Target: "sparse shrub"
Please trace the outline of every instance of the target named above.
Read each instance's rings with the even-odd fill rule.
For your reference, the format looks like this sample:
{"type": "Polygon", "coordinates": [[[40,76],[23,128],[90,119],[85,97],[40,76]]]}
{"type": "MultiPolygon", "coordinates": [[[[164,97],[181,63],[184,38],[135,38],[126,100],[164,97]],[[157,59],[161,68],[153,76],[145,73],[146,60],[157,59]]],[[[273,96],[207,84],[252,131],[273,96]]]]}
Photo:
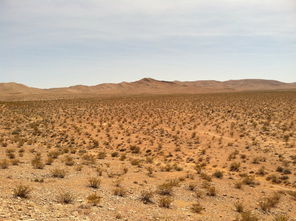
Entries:
{"type": "Polygon", "coordinates": [[[147,170],[147,175],[150,177],[154,176],[153,175],[153,171],[154,171],[152,167],[150,166],[146,168],[147,170]]]}
{"type": "Polygon", "coordinates": [[[200,173],[200,177],[205,180],[207,181],[211,181],[212,180],[211,176],[210,176],[205,173],[200,173]]]}
{"type": "Polygon", "coordinates": [[[94,155],[90,154],[84,154],[82,157],[82,164],[87,165],[91,165],[95,164],[96,160],[94,155]]]}
{"type": "Polygon", "coordinates": [[[203,194],[202,191],[198,190],[195,190],[194,193],[195,193],[195,197],[199,199],[200,198],[201,198],[203,194]]]}
{"type": "Polygon", "coordinates": [[[4,159],[0,161],[0,168],[3,169],[7,169],[9,166],[9,161],[6,159],[4,159]]]}
{"type": "Polygon", "coordinates": [[[48,155],[48,159],[49,158],[57,159],[60,153],[57,151],[51,151],[46,155],[48,155]]]}
{"type": "Polygon", "coordinates": [[[60,203],[65,204],[69,204],[73,203],[73,202],[75,198],[73,194],[71,193],[73,192],[67,191],[61,191],[57,196],[57,201],[60,203]]]}
{"type": "Polygon", "coordinates": [[[172,183],[166,182],[162,184],[157,187],[157,190],[158,194],[163,195],[172,195],[173,191],[173,189],[174,185],[170,184],[172,183]]]}
{"type": "Polygon", "coordinates": [[[193,205],[192,203],[191,210],[192,212],[197,213],[202,213],[200,212],[204,209],[203,208],[200,204],[201,203],[194,203],[193,205]]]}
{"type": "Polygon", "coordinates": [[[209,186],[211,187],[207,188],[207,195],[210,196],[216,196],[217,192],[216,194],[216,188],[213,186],[209,186]]]}
{"type": "Polygon", "coordinates": [[[56,168],[52,170],[51,169],[51,173],[52,177],[59,178],[64,178],[66,174],[66,170],[57,168],[56,168]]]}
{"type": "Polygon", "coordinates": [[[127,154],[121,154],[120,159],[122,161],[123,161],[127,158],[126,155],[127,154]]]}
{"type": "Polygon", "coordinates": [[[266,177],[267,182],[268,181],[271,181],[272,183],[279,184],[282,182],[277,175],[273,174],[272,174],[266,177]]]}
{"type": "Polygon", "coordinates": [[[47,165],[52,165],[52,164],[54,160],[54,158],[50,157],[48,157],[45,163],[47,165]]]}
{"type": "Polygon", "coordinates": [[[254,186],[258,183],[255,182],[255,177],[251,176],[247,176],[243,178],[242,183],[246,185],[253,186],[254,186]]]}
{"type": "Polygon", "coordinates": [[[13,159],[10,161],[12,165],[17,165],[21,162],[17,159],[13,159]]]}
{"type": "Polygon", "coordinates": [[[95,193],[90,194],[87,198],[87,202],[92,205],[95,206],[97,206],[100,202],[102,197],[101,197],[95,193]]]}
{"type": "Polygon", "coordinates": [[[166,196],[162,197],[159,199],[159,206],[165,208],[170,208],[173,201],[172,197],[166,196]]]}
{"type": "Polygon", "coordinates": [[[105,159],[106,155],[107,155],[106,152],[99,152],[97,157],[99,158],[97,159],[105,159]]]}
{"type": "Polygon", "coordinates": [[[113,194],[117,196],[123,197],[126,196],[127,192],[126,191],[123,187],[117,187],[113,190],[113,194]]]}
{"type": "Polygon", "coordinates": [[[289,217],[285,215],[276,215],[273,220],[274,221],[289,221],[289,217]]]}
{"type": "Polygon", "coordinates": [[[240,165],[240,163],[238,162],[232,162],[230,165],[230,169],[229,167],[230,171],[234,171],[235,172],[239,171],[240,165]]]}
{"type": "Polygon", "coordinates": [[[193,191],[196,189],[197,185],[196,183],[189,183],[188,186],[188,190],[193,191]]]}
{"type": "Polygon", "coordinates": [[[100,187],[101,181],[100,179],[95,177],[92,177],[88,179],[89,187],[94,188],[96,189],[100,187]]]}
{"type": "Polygon", "coordinates": [[[30,193],[32,190],[29,186],[21,184],[17,185],[13,190],[13,196],[16,197],[24,198],[28,198],[30,193]]]}
{"type": "Polygon", "coordinates": [[[118,157],[119,155],[120,154],[116,151],[111,153],[111,157],[118,157]]]}
{"type": "Polygon", "coordinates": [[[140,153],[140,149],[139,146],[130,146],[130,149],[133,154],[137,154],[140,153]]]}
{"type": "Polygon", "coordinates": [[[272,208],[276,206],[276,203],[277,205],[280,199],[280,195],[279,193],[275,193],[270,197],[265,197],[259,201],[259,205],[262,210],[266,212],[267,211],[268,211],[272,208]]]}
{"type": "Polygon", "coordinates": [[[41,158],[41,155],[37,154],[38,155],[35,155],[31,162],[31,166],[32,165],[34,169],[43,169],[44,167],[44,165],[41,158]]]}
{"type": "Polygon", "coordinates": [[[218,170],[216,170],[213,174],[213,176],[220,179],[223,178],[223,172],[218,170]]]}
{"type": "Polygon", "coordinates": [[[287,192],[292,198],[292,199],[296,200],[296,191],[287,191],[287,192]]]}
{"type": "Polygon", "coordinates": [[[98,175],[98,176],[102,176],[103,174],[103,168],[99,167],[98,168],[97,166],[96,171],[98,175]]]}
{"type": "Polygon", "coordinates": [[[76,165],[75,170],[78,171],[82,171],[83,167],[83,165],[76,165]]]}
{"type": "Polygon", "coordinates": [[[141,192],[140,200],[145,204],[153,202],[152,201],[152,200],[154,193],[150,190],[145,190],[141,192]]]}
{"type": "Polygon", "coordinates": [[[259,221],[259,218],[255,215],[250,212],[251,211],[248,211],[241,213],[241,218],[237,220],[240,221],[259,221]]]}
{"type": "Polygon", "coordinates": [[[235,181],[234,187],[237,189],[241,189],[242,188],[242,184],[244,184],[240,181],[236,182],[235,181]]]}
{"type": "Polygon", "coordinates": [[[131,165],[140,167],[141,165],[141,160],[139,159],[132,159],[130,160],[131,164],[131,165]]]}
{"type": "Polygon", "coordinates": [[[264,176],[266,174],[265,167],[263,166],[259,168],[256,174],[261,175],[259,176],[264,176]]]}
{"type": "Polygon", "coordinates": [[[240,202],[235,202],[234,207],[235,205],[235,211],[239,213],[245,212],[244,211],[244,207],[242,203],[240,202]]]}
{"type": "Polygon", "coordinates": [[[72,156],[68,155],[66,156],[65,157],[64,162],[66,166],[72,166],[76,163],[75,162],[72,156]]]}

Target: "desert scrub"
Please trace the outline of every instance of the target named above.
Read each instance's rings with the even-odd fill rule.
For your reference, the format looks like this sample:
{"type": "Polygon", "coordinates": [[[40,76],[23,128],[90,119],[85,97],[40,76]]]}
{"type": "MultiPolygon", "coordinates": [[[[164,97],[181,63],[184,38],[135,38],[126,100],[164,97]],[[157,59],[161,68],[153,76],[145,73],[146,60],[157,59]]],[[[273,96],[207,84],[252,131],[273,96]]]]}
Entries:
{"type": "Polygon", "coordinates": [[[164,196],[160,198],[159,201],[159,206],[165,208],[170,208],[173,201],[172,197],[168,196],[164,196]]]}
{"type": "Polygon", "coordinates": [[[195,183],[189,183],[187,189],[191,191],[195,191],[197,186],[197,184],[195,183]]]}
{"type": "Polygon", "coordinates": [[[289,217],[285,215],[276,215],[273,220],[274,221],[289,221],[289,217]]]}
{"type": "Polygon", "coordinates": [[[31,162],[31,166],[32,165],[34,169],[43,169],[44,167],[44,163],[42,161],[41,155],[37,154],[38,155],[35,155],[31,162]]]}
{"type": "Polygon", "coordinates": [[[270,209],[274,207],[279,203],[280,197],[281,197],[279,193],[275,193],[270,197],[265,197],[260,200],[259,203],[260,208],[265,212],[269,211],[270,209]]]}
{"type": "Polygon", "coordinates": [[[28,186],[26,185],[20,184],[16,186],[13,190],[13,196],[16,197],[24,198],[28,198],[30,193],[31,193],[32,189],[28,186]]]}
{"type": "Polygon", "coordinates": [[[113,190],[113,194],[117,196],[123,197],[126,196],[127,192],[126,191],[123,187],[117,187],[113,190]]]}
{"type": "Polygon", "coordinates": [[[154,194],[154,192],[150,190],[145,190],[141,192],[140,199],[144,204],[152,203],[152,199],[154,194]]]}
{"type": "Polygon", "coordinates": [[[64,178],[66,174],[66,170],[64,169],[56,168],[52,170],[51,171],[51,176],[57,178],[64,178]]]}
{"type": "Polygon", "coordinates": [[[248,185],[254,187],[255,185],[259,185],[259,183],[255,181],[255,177],[253,176],[247,176],[243,178],[242,183],[246,185],[248,185]]]}
{"type": "Polygon", "coordinates": [[[107,156],[106,152],[99,152],[97,156],[98,159],[105,159],[106,155],[107,156]]]}
{"type": "Polygon", "coordinates": [[[247,212],[243,212],[239,215],[241,215],[241,217],[236,219],[236,221],[259,221],[259,218],[255,215],[250,212],[251,211],[245,211],[247,212]]]}
{"type": "Polygon", "coordinates": [[[66,157],[65,155],[64,162],[66,166],[72,166],[76,163],[75,162],[72,156],[68,155],[66,157]]]}
{"type": "Polygon", "coordinates": [[[9,166],[9,161],[6,159],[4,159],[0,161],[0,168],[3,169],[7,169],[9,166]]]}
{"type": "Polygon", "coordinates": [[[161,195],[172,195],[173,191],[174,184],[173,186],[173,184],[169,182],[166,182],[162,184],[157,187],[157,193],[161,195]]]}
{"type": "Polygon", "coordinates": [[[216,170],[213,174],[213,176],[220,179],[223,178],[223,172],[219,170],[216,170]]]}
{"type": "Polygon", "coordinates": [[[217,195],[216,188],[213,186],[211,186],[207,188],[207,195],[210,196],[216,196],[217,195]]]}
{"type": "Polygon", "coordinates": [[[75,198],[72,192],[68,191],[64,191],[64,190],[60,192],[59,193],[57,196],[57,201],[62,204],[69,204],[73,203],[75,198]]]}
{"type": "Polygon", "coordinates": [[[94,206],[98,206],[96,205],[100,204],[101,200],[102,197],[98,195],[96,194],[98,193],[93,193],[89,195],[88,194],[87,201],[88,203],[94,206]]]}
{"type": "Polygon", "coordinates": [[[191,208],[190,208],[192,212],[197,213],[202,213],[200,212],[204,209],[203,208],[200,203],[195,203],[193,204],[192,204],[191,208]]]}
{"type": "Polygon", "coordinates": [[[88,179],[88,186],[92,188],[95,188],[96,189],[100,187],[101,181],[99,178],[95,177],[92,177],[88,179]]]}
{"type": "Polygon", "coordinates": [[[229,170],[235,172],[239,171],[240,165],[240,163],[238,162],[232,162],[230,165],[229,170]]]}
{"type": "Polygon", "coordinates": [[[234,203],[235,209],[235,211],[239,213],[245,212],[244,211],[244,207],[242,203],[243,202],[236,202],[234,203]]]}

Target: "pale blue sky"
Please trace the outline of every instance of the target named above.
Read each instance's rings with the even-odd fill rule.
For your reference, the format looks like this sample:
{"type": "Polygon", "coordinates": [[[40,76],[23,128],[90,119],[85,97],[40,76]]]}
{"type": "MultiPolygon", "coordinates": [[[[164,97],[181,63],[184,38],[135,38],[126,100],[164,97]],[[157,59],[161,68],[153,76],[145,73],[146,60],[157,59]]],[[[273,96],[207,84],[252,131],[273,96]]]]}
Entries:
{"type": "Polygon", "coordinates": [[[94,85],[99,83],[110,82],[132,81],[145,77],[150,77],[163,80],[203,80],[207,79],[220,80],[251,78],[273,79],[289,82],[296,82],[296,4],[294,0],[149,0],[0,0],[0,82],[17,82],[41,88],[66,86],[79,84],[94,85]]]}

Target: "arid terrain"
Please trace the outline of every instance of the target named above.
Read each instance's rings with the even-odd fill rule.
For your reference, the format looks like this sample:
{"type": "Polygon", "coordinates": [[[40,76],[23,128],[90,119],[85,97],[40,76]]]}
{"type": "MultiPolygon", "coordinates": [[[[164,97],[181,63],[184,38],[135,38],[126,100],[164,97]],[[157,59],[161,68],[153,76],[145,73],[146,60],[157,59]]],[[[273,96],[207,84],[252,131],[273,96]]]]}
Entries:
{"type": "MultiPolygon", "coordinates": [[[[69,220],[136,220],[213,221],[222,220],[251,221],[262,220],[279,221],[296,220],[296,91],[262,91],[208,94],[204,89],[204,94],[162,95],[128,95],[124,96],[31,101],[0,101],[0,220],[36,220],[40,221],[69,220]]],[[[38,92],[21,93],[22,98],[38,92]]],[[[151,79],[144,79],[139,84],[148,84],[151,79]]],[[[282,86],[277,89],[284,89],[291,86],[282,86]]]]}
{"type": "Polygon", "coordinates": [[[292,83],[286,83],[274,80],[254,79],[247,79],[223,81],[208,80],[196,81],[165,81],[148,78],[144,78],[133,82],[109,83],[105,83],[92,86],[79,85],[67,87],[43,89],[29,87],[25,85],[12,82],[10,83],[0,83],[0,100],[13,101],[43,100],[62,99],[83,98],[119,96],[126,95],[143,95],[188,94],[214,93],[229,92],[279,90],[296,90],[296,82],[292,83]]]}

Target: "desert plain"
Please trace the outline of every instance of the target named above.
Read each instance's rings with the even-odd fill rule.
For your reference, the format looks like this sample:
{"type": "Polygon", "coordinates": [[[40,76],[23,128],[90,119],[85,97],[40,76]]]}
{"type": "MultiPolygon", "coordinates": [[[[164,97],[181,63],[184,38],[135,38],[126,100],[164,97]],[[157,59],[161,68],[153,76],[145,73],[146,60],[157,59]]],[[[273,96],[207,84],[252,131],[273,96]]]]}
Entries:
{"type": "Polygon", "coordinates": [[[296,220],[296,92],[292,90],[273,91],[223,92],[219,93],[159,95],[130,95],[122,96],[25,101],[0,101],[0,220],[143,220],[160,220],[247,221],[266,220],[275,221],[296,220]]]}

